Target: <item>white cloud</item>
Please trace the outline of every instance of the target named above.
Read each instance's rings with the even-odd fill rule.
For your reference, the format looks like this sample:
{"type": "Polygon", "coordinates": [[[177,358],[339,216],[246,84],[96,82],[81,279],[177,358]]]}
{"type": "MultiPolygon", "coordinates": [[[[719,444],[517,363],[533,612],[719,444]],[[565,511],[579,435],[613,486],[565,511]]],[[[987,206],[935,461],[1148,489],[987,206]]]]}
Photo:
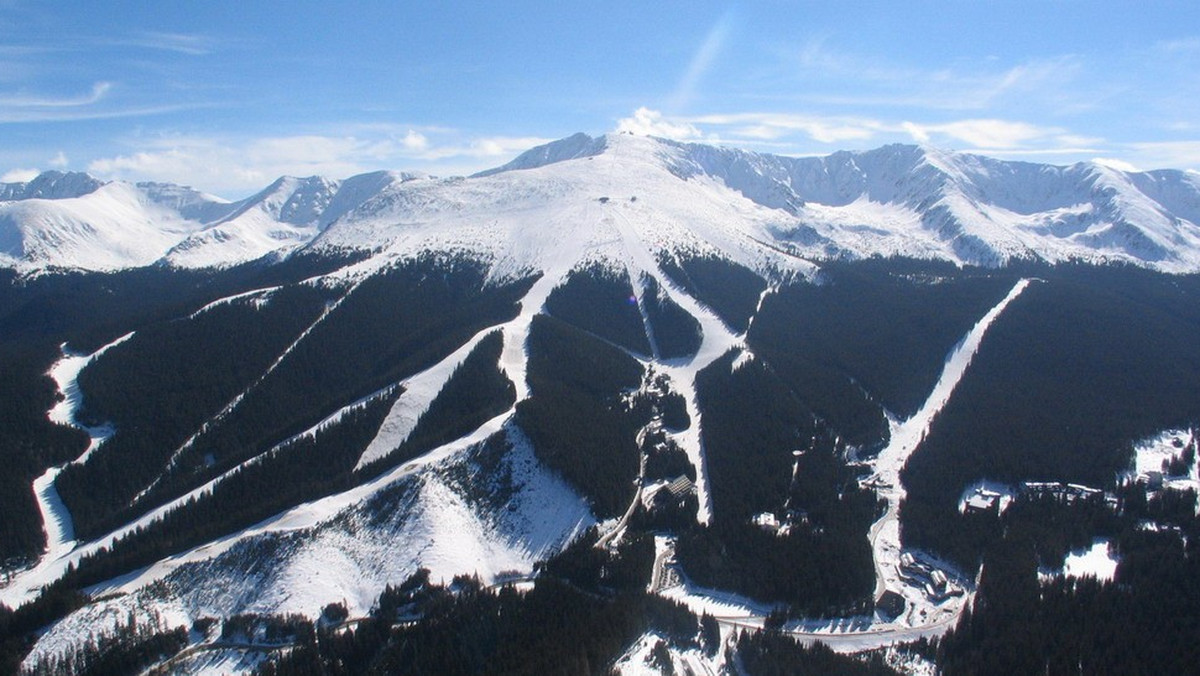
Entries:
{"type": "Polygon", "coordinates": [[[401,142],[403,147],[408,151],[417,152],[423,152],[427,150],[429,146],[428,138],[424,135],[411,129],[407,131],[401,142]]]}
{"type": "Polygon", "coordinates": [[[0,176],[0,183],[24,183],[32,180],[38,176],[41,172],[35,168],[14,168],[0,176]]]}
{"type": "Polygon", "coordinates": [[[320,175],[339,178],[371,170],[380,153],[376,143],[348,137],[331,137],[314,135],[254,139],[239,143],[220,139],[197,137],[169,137],[150,141],[145,149],[119,156],[96,159],[88,164],[87,171],[102,177],[185,183],[219,191],[238,191],[253,190],[281,175],[320,175]]]}
{"type": "Polygon", "coordinates": [[[370,128],[358,127],[355,135],[311,134],[244,139],[196,136],[169,136],[131,139],[132,150],[128,153],[95,159],[87,164],[87,171],[100,177],[130,180],[150,180],[187,184],[231,198],[250,193],[281,175],[345,177],[382,168],[423,170],[436,174],[470,173],[498,165],[520,152],[550,140],[539,137],[495,136],[464,138],[453,130],[429,128],[416,129],[382,126],[370,128]]]}
{"type": "Polygon", "coordinates": [[[1129,159],[1138,166],[1154,168],[1200,168],[1200,140],[1184,140],[1180,141],[1148,142],[1132,143],[1127,144],[1129,159]]]}
{"type": "Polygon", "coordinates": [[[1041,127],[1029,123],[995,119],[970,119],[946,123],[934,124],[921,124],[905,121],[900,127],[919,143],[926,143],[939,137],[954,141],[964,142],[976,149],[1016,149],[1032,141],[1040,140],[1061,133],[1062,129],[1041,127]]]}
{"type": "Polygon", "coordinates": [[[1126,161],[1120,159],[1112,158],[1097,157],[1090,160],[1095,164],[1121,171],[1135,173],[1141,171],[1138,167],[1126,161]]]}
{"type": "Polygon", "coordinates": [[[64,152],[60,150],[53,158],[48,161],[48,164],[53,167],[61,169],[67,167],[70,162],[64,152]]]}
{"type": "Polygon", "coordinates": [[[652,136],[677,140],[696,140],[703,137],[699,129],[687,122],[673,122],[665,118],[661,112],[643,107],[639,107],[631,117],[623,118],[618,121],[616,129],[617,133],[628,133],[645,136],[652,136]]]}
{"type": "Polygon", "coordinates": [[[114,86],[109,82],[101,81],[93,84],[90,93],[68,97],[52,97],[22,94],[0,96],[0,107],[17,108],[64,108],[86,106],[99,102],[114,86]]]}

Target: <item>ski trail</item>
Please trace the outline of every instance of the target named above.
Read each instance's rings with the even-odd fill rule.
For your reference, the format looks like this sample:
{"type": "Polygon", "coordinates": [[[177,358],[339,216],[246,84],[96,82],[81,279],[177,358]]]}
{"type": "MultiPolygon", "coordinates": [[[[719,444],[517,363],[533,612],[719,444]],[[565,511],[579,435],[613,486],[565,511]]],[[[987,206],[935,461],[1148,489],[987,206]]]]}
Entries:
{"type": "Polygon", "coordinates": [[[241,299],[259,295],[268,296],[275,291],[279,290],[282,286],[271,286],[243,292],[224,297],[210,302],[188,315],[186,319],[194,319],[200,315],[216,307],[234,302],[241,299]]]}
{"type": "Polygon", "coordinates": [[[1019,280],[1006,296],[977,322],[964,338],[948,355],[938,381],[919,411],[907,420],[897,423],[893,421],[889,443],[873,461],[878,495],[887,501],[887,511],[872,526],[869,533],[876,570],[876,599],[886,588],[899,593],[907,587],[899,577],[897,566],[902,549],[899,530],[898,508],[906,493],[900,481],[900,472],[921,441],[933,420],[945,406],[975,355],[987,330],[1008,305],[1028,287],[1030,279],[1019,280]]]}
{"type": "Polygon", "coordinates": [[[88,433],[89,443],[85,451],[72,461],[48,468],[32,482],[32,487],[46,536],[46,549],[34,567],[22,574],[30,574],[70,553],[76,544],[72,516],[57,491],[54,482],[66,465],[81,463],[113,434],[114,430],[110,425],[88,426],[78,423],[77,416],[83,404],[83,397],[77,379],[85,367],[113,347],[130,339],[134,334],[130,332],[103,346],[91,354],[82,354],[68,350],[65,343],[60,348],[62,356],[51,367],[47,374],[55,381],[61,398],[47,413],[48,419],[57,424],[74,427],[88,433]]]}
{"type": "Polygon", "coordinates": [[[162,559],[145,569],[99,584],[87,590],[91,594],[131,592],[145,585],[163,578],[184,564],[211,559],[227,551],[240,541],[268,533],[295,531],[314,527],[343,511],[368,499],[377,492],[405,477],[440,462],[484,441],[493,434],[501,431],[513,412],[511,408],[487,421],[473,432],[392,469],[372,480],[339,493],[293,507],[244,529],[221,537],[180,554],[162,559]]]}
{"type": "Polygon", "coordinates": [[[376,460],[384,458],[399,447],[410,435],[420,419],[428,410],[458,367],[470,354],[484,337],[495,331],[497,327],[493,326],[481,330],[459,348],[436,364],[400,383],[404,390],[392,407],[376,435],[363,451],[355,467],[356,471],[376,460]]]}
{"type": "MultiPolygon", "coordinates": [[[[148,527],[176,509],[212,493],[218,485],[245,469],[261,463],[294,441],[314,435],[321,430],[335,424],[347,414],[368,404],[375,399],[388,393],[395,385],[391,385],[341,408],[310,428],[292,436],[260,454],[243,462],[186,493],[87,543],[68,542],[59,548],[57,556],[44,558],[42,565],[14,576],[7,587],[0,589],[0,602],[13,607],[33,598],[41,587],[61,577],[70,565],[78,566],[81,560],[105,548],[111,548],[116,541],[140,529],[148,527]]],[[[58,499],[51,482],[47,490],[49,500],[58,499]]],[[[43,480],[41,476],[34,484],[36,491],[43,480]]],[[[52,472],[56,476],[61,466],[52,472]]],[[[67,525],[71,523],[67,514],[67,525]]]]}
{"type": "Polygon", "coordinates": [[[703,524],[711,523],[712,505],[703,443],[700,432],[701,418],[696,391],[696,379],[699,372],[732,349],[745,347],[740,337],[732,333],[722,320],[712,311],[676,285],[663,273],[625,214],[618,211],[618,218],[614,225],[620,233],[631,268],[656,280],[662,292],[667,295],[698,322],[701,332],[701,344],[696,354],[689,358],[657,362],[659,367],[667,374],[685,400],[686,409],[691,422],[687,430],[669,435],[686,453],[697,474],[695,483],[699,505],[697,520],[703,524]]]}
{"type": "Polygon", "coordinates": [[[340,306],[357,288],[359,282],[354,284],[339,298],[326,306],[319,316],[287,346],[266,370],[222,408],[218,413],[207,420],[178,448],[173,451],[164,468],[148,486],[135,495],[130,504],[135,504],[161,483],[162,479],[171,474],[186,451],[193,446],[197,439],[211,428],[212,424],[225,418],[258,386],[270,376],[306,337],[340,306]]]}

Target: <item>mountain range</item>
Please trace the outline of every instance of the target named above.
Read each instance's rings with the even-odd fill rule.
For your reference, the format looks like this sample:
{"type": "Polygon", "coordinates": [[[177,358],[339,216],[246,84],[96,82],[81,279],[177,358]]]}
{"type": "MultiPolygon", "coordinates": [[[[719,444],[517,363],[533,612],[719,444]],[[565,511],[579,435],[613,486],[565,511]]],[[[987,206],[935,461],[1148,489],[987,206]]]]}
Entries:
{"type": "Polygon", "coordinates": [[[449,205],[470,205],[471,209],[501,208],[515,186],[555,177],[565,193],[627,191],[637,184],[667,211],[687,202],[696,185],[716,184],[747,200],[737,220],[745,236],[795,256],[819,260],[903,256],[993,267],[1014,260],[1128,262],[1168,272],[1200,271],[1200,181],[1194,173],[1171,170],[1129,173],[1095,163],[1055,166],[1006,161],[926,147],[894,145],[863,152],[840,152],[824,157],[791,158],[720,147],[614,134],[595,138],[578,134],[528,151],[506,165],[466,178],[441,179],[413,173],[375,172],[344,179],[282,177],[258,193],[234,203],[173,184],[106,182],[78,173],[47,172],[27,183],[0,184],[0,261],[25,271],[54,267],[88,270],[111,270],[155,264],[189,268],[226,267],[268,256],[280,257],[302,248],[332,246],[368,251],[388,244],[395,232],[378,224],[402,221],[428,230],[427,216],[444,220],[449,205]],[[613,168],[583,180],[580,164],[599,158],[613,168]],[[533,171],[537,177],[519,178],[518,171],[533,171]]]}
{"type": "Polygon", "coordinates": [[[0,670],[24,673],[774,673],[803,666],[819,673],[1167,673],[1196,664],[1200,607],[1200,465],[1200,179],[1186,171],[1124,172],[1090,162],[1059,168],[902,145],[798,159],[622,134],[575,134],[468,178],[379,171],[342,180],[286,177],[236,203],[172,184],[105,182],[83,174],[50,172],[0,191],[0,670]]]}

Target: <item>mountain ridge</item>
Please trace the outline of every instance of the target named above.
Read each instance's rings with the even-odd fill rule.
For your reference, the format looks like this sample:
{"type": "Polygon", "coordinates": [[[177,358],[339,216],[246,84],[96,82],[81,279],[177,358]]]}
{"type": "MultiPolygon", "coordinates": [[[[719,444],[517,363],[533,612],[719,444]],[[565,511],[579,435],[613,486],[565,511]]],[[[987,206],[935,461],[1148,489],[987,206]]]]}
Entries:
{"type": "MultiPolygon", "coordinates": [[[[47,172],[27,183],[0,184],[0,262],[28,273],[50,267],[111,270],[155,264],[187,268],[226,267],[268,256],[281,258],[303,248],[320,249],[336,239],[338,247],[370,251],[393,246],[399,231],[381,220],[413,224],[434,212],[508,210],[524,199],[553,200],[555,187],[567,182],[603,192],[640,185],[643,195],[657,191],[689,201],[667,175],[686,183],[703,180],[740,196],[762,210],[748,219],[769,226],[753,235],[787,255],[812,261],[900,256],[996,267],[1017,260],[1123,262],[1174,273],[1200,270],[1200,179],[1176,169],[1129,173],[1089,161],[1064,166],[1008,161],[914,145],[893,144],[866,151],[840,151],[821,157],[790,157],[717,146],[619,134],[596,136],[579,133],[526,151],[504,165],[466,177],[440,179],[416,173],[377,171],[342,179],[281,177],[256,194],[233,203],[175,184],[104,182],[82,173],[47,172]],[[130,185],[119,205],[101,198],[112,185],[130,185]],[[139,247],[128,246],[130,222],[140,222],[139,247]],[[354,225],[326,236],[334,223],[354,225]]],[[[669,213],[682,205],[668,200],[659,206],[669,213]]],[[[737,232],[741,223],[708,223],[737,232]]],[[[444,223],[446,228],[478,228],[477,224],[444,223]]],[[[489,236],[479,236],[476,243],[490,250],[489,236]]]]}

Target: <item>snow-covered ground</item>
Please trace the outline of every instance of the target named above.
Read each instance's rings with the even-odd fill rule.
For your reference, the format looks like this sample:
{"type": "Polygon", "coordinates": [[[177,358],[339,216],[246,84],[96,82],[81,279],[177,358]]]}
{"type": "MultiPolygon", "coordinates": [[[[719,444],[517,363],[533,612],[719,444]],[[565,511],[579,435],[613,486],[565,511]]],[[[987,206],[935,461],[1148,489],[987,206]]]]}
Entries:
{"type": "MultiPolygon", "coordinates": [[[[872,462],[875,488],[888,504],[887,512],[871,528],[870,535],[877,576],[876,597],[888,589],[900,593],[906,600],[906,610],[893,620],[880,615],[829,620],[805,620],[789,622],[784,629],[804,642],[820,641],[841,652],[858,652],[925,637],[939,636],[952,627],[972,597],[968,592],[938,601],[930,598],[923,588],[910,584],[901,578],[899,567],[903,550],[899,535],[898,506],[905,493],[899,475],[908,458],[919,444],[933,419],[943,408],[966,371],[987,330],[1009,304],[1026,289],[1030,280],[1020,280],[1006,296],[981,319],[947,357],[941,376],[922,408],[908,421],[893,421],[889,444],[872,462]]],[[[679,579],[678,583],[658,590],[659,594],[683,603],[697,613],[709,613],[727,627],[760,628],[773,607],[733,594],[699,587],[685,579],[679,579]]],[[[653,586],[660,586],[668,576],[659,571],[671,559],[671,542],[665,538],[656,538],[656,555],[653,586]]],[[[951,567],[924,554],[916,553],[925,563],[950,573],[951,585],[963,588],[971,584],[955,575],[951,567]]]]}
{"type": "MultiPolygon", "coordinates": [[[[611,673],[627,676],[659,675],[663,673],[658,666],[653,664],[652,651],[659,641],[667,642],[665,637],[655,632],[650,632],[639,638],[614,664],[611,673]]],[[[695,676],[715,676],[722,673],[725,666],[725,658],[723,649],[717,651],[716,655],[710,657],[701,650],[695,648],[684,650],[668,646],[671,663],[671,674],[691,674],[695,676]]]]}
{"type": "MultiPolygon", "coordinates": [[[[86,366],[109,349],[131,338],[133,334],[129,333],[120,337],[91,354],[82,354],[69,350],[65,344],[61,346],[62,356],[52,365],[49,374],[56,384],[60,399],[50,410],[47,415],[52,422],[75,427],[86,432],[90,439],[89,445],[81,455],[68,464],[83,463],[90,454],[112,435],[114,430],[109,425],[85,426],[76,419],[84,401],[78,383],[78,376],[86,366]]],[[[47,548],[42,558],[36,566],[36,570],[67,555],[76,545],[72,518],[55,487],[55,479],[67,465],[63,464],[49,468],[33,481],[33,490],[43,521],[43,527],[47,537],[47,548]]]]}
{"type": "Polygon", "coordinates": [[[1173,475],[1166,471],[1164,466],[1172,460],[1181,457],[1190,446],[1196,452],[1196,447],[1200,442],[1194,429],[1170,429],[1136,443],[1134,447],[1134,466],[1131,472],[1127,473],[1125,478],[1129,480],[1149,481],[1153,478],[1160,480],[1163,487],[1180,490],[1189,489],[1200,492],[1200,463],[1194,462],[1188,467],[1186,473],[1173,475]]]}
{"type": "MultiPolygon", "coordinates": [[[[654,278],[663,294],[696,319],[702,331],[700,350],[692,357],[670,360],[634,355],[669,378],[672,389],[684,397],[692,425],[670,435],[696,467],[701,522],[712,516],[695,383],[698,372],[731,351],[739,351],[735,366],[753,358],[741,335],[659,270],[661,257],[714,254],[778,280],[813,276],[816,267],[770,244],[796,217],[746,196],[761,194],[723,174],[680,172],[697,150],[644,138],[609,136],[602,153],[470,179],[382,182],[378,193],[324,229],[311,246],[318,251],[378,247],[374,256],[322,277],[318,283],[340,286],[348,296],[357,284],[396,261],[430,251],[467,254],[490,263],[490,278],[497,281],[536,276],[515,319],[483,330],[444,360],[399,384],[404,390],[359,463],[385,457],[407,437],[462,360],[486,333],[500,329],[505,340],[499,364],[516,387],[518,402],[529,396],[526,346],[533,317],[542,311],[547,296],[576,270],[598,263],[627,273],[640,300],[642,278],[654,278]]],[[[95,614],[131,603],[155,604],[163,584],[188,618],[248,611],[317,613],[325,603],[346,600],[353,614],[364,614],[385,584],[400,582],[419,566],[431,567],[437,580],[474,572],[488,579],[510,570],[523,571],[594,522],[583,500],[537,460],[512,421],[512,407],[469,434],[350,490],[289,509],[247,528],[94,588],[92,592],[123,594],[79,611],[54,627],[37,645],[40,652],[60,650],[82,636],[95,614]],[[484,515],[452,478],[485,439],[504,433],[512,445],[506,461],[521,485],[511,511],[484,515]],[[267,569],[247,572],[248,556],[262,547],[276,552],[267,569]],[[383,516],[367,507],[386,498],[399,501],[383,516]]],[[[879,594],[888,589],[905,596],[907,610],[892,621],[877,617],[795,623],[787,628],[803,640],[822,640],[847,653],[945,632],[970,600],[970,593],[936,602],[902,579],[897,569],[902,554],[897,509],[905,493],[898,474],[965,372],[990,325],[1030,283],[1023,279],[977,323],[947,358],[940,378],[919,412],[906,421],[892,421],[890,442],[872,462],[875,483],[889,508],[870,530],[879,594]]],[[[13,606],[65,572],[66,566],[132,528],[149,523],[180,503],[176,501],[105,537],[59,554],[35,574],[23,574],[0,593],[0,600],[13,606]]],[[[684,582],[659,592],[720,617],[726,626],[760,626],[769,609],[720,592],[695,588],[684,582]]],[[[856,221],[874,218],[890,229],[927,227],[910,209],[885,218],[878,211],[900,207],[884,199],[863,199],[822,209],[813,202],[808,215],[824,213],[829,226],[871,238],[856,221]]],[[[47,479],[38,498],[47,514],[60,514],[47,479]]],[[[960,589],[971,587],[946,566],[922,555],[923,560],[946,571],[960,589]]],[[[275,361],[276,366],[312,330],[311,326],[275,361]]],[[[239,405],[244,392],[227,404],[224,414],[239,405]]],[[[66,542],[68,519],[55,539],[66,542]]],[[[335,301],[313,326],[338,308],[335,301]]],[[[69,397],[69,377],[58,380],[69,397]]]]}
{"type": "Polygon", "coordinates": [[[448,582],[458,574],[477,574],[487,583],[515,572],[528,574],[536,561],[557,550],[594,523],[585,502],[557,476],[538,463],[529,444],[518,429],[501,427],[503,419],[486,424],[487,434],[475,434],[434,457],[408,464],[356,491],[354,496],[338,495],[291,510],[246,530],[89,591],[104,599],[82,609],[50,628],[25,663],[65,649],[97,632],[105,617],[125,617],[128,612],[170,608],[173,627],[203,617],[225,617],[238,613],[298,613],[315,618],[326,603],[345,602],[352,616],[365,616],[386,584],[399,584],[420,567],[430,568],[433,580],[448,582]],[[468,481],[489,481],[471,467],[473,449],[493,432],[504,430],[510,446],[501,462],[514,490],[506,506],[493,511],[472,503],[473,487],[459,484],[464,475],[468,481]]]}
{"type": "Polygon", "coordinates": [[[1072,551],[1067,555],[1062,569],[1055,571],[1042,571],[1040,575],[1042,579],[1047,579],[1057,576],[1062,576],[1079,578],[1087,576],[1103,581],[1113,581],[1120,559],[1112,549],[1111,542],[1105,538],[1096,538],[1089,547],[1072,551]]]}

